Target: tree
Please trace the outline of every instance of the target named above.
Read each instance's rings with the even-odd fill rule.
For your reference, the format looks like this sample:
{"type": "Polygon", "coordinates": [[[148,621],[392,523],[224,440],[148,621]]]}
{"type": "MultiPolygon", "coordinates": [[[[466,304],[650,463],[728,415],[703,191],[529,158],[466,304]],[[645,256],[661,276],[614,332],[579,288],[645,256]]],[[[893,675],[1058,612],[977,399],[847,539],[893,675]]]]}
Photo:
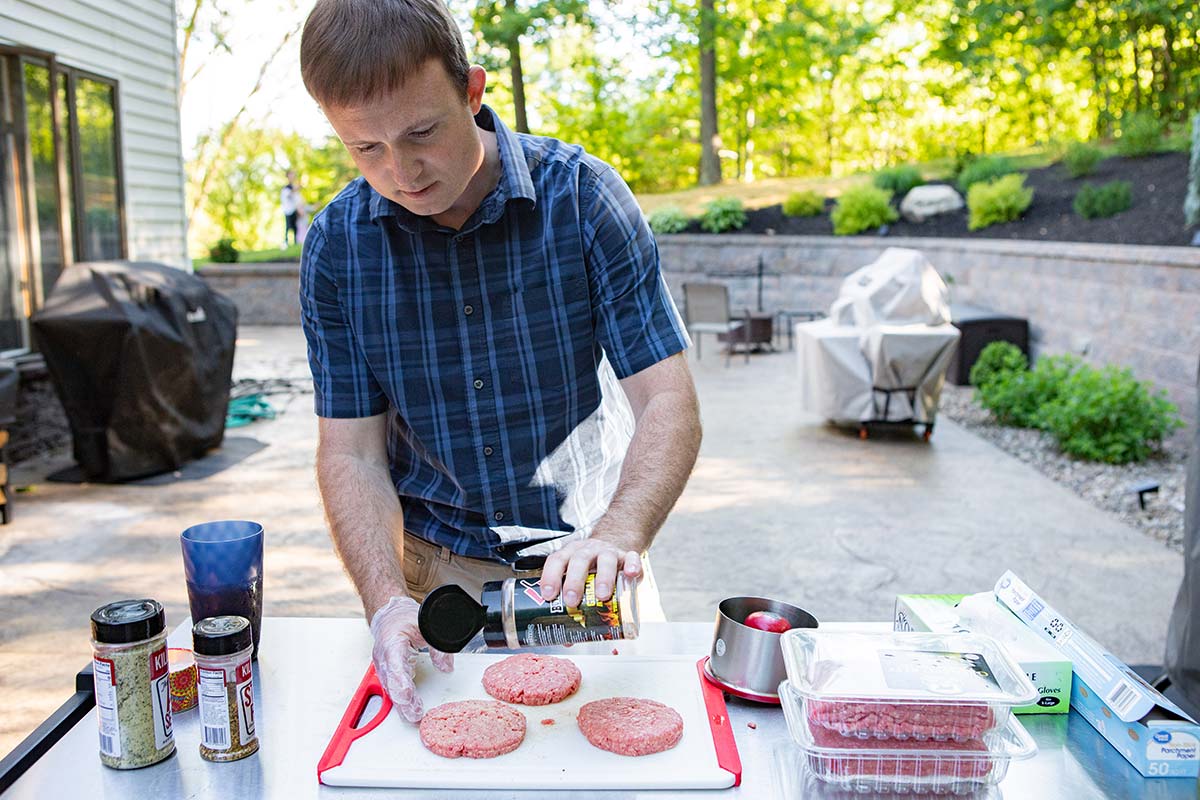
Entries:
{"type": "Polygon", "coordinates": [[[716,12],[713,0],[701,0],[699,24],[699,54],[701,83],[700,100],[700,129],[701,151],[699,184],[704,185],[713,185],[721,182],[720,145],[717,111],[716,36],[716,12]]]}

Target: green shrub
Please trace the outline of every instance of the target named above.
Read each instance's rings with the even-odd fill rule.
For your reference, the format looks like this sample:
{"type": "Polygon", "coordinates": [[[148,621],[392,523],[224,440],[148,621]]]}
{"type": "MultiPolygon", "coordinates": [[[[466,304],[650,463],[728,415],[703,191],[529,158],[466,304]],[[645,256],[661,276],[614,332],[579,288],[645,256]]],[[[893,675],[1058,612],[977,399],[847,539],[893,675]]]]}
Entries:
{"type": "Polygon", "coordinates": [[[1081,458],[1112,463],[1124,463],[1143,460],[1159,447],[1164,437],[1183,424],[1174,405],[1166,399],[1165,392],[1151,393],[1151,386],[1135,379],[1130,370],[1110,366],[1100,369],[1085,366],[1075,370],[1064,381],[1057,396],[1043,405],[1039,412],[1040,425],[1054,436],[1062,451],[1081,458]]]}
{"type": "Polygon", "coordinates": [[[1131,207],[1132,203],[1132,190],[1130,182],[1117,180],[1098,186],[1087,184],[1080,188],[1073,201],[1073,207],[1077,214],[1087,219],[1110,217],[1131,207]]]}
{"type": "Polygon", "coordinates": [[[890,205],[891,192],[869,185],[863,185],[849,189],[841,195],[831,213],[834,233],[838,235],[848,235],[879,227],[884,224],[895,221],[898,217],[896,210],[890,205]]]}
{"type": "Polygon", "coordinates": [[[978,388],[990,383],[1003,375],[1027,370],[1028,362],[1024,353],[1015,345],[1008,342],[996,341],[985,346],[976,360],[969,373],[969,383],[978,388]]]}
{"type": "Polygon", "coordinates": [[[1127,115],[1122,118],[1119,137],[1117,141],[1117,151],[1124,156],[1140,156],[1157,152],[1161,146],[1164,132],[1164,125],[1152,111],[1143,111],[1127,115]]]}
{"type": "MultiPolygon", "coordinates": [[[[1046,403],[1058,397],[1067,378],[1080,367],[1080,361],[1072,356],[1042,357],[1032,369],[1024,369],[1025,358],[1018,348],[1010,344],[1004,344],[1004,349],[996,353],[991,362],[986,362],[978,375],[973,368],[971,375],[972,383],[978,377],[976,397],[980,404],[991,411],[1001,424],[1022,427],[1039,427],[1041,423],[1040,410],[1046,403]]],[[[992,343],[991,348],[1001,343],[992,343]]]]}
{"type": "Polygon", "coordinates": [[[741,229],[746,223],[747,219],[742,200],[738,198],[727,197],[716,199],[706,204],[704,212],[700,219],[701,228],[712,233],[721,233],[727,231],[741,229]]]}
{"type": "Polygon", "coordinates": [[[924,181],[920,171],[917,167],[909,165],[903,165],[882,170],[877,173],[872,180],[875,187],[892,192],[894,196],[901,198],[916,186],[922,185],[924,181]]]}
{"type": "Polygon", "coordinates": [[[1103,159],[1103,153],[1099,148],[1085,142],[1072,142],[1067,148],[1063,158],[1064,165],[1069,175],[1073,178],[1077,178],[1089,175],[1093,172],[1096,166],[1103,159]]]}
{"type": "Polygon", "coordinates": [[[802,217],[813,216],[823,213],[825,200],[822,195],[813,190],[804,190],[789,194],[782,204],[782,210],[784,215],[792,217],[802,217]]]}
{"type": "Polygon", "coordinates": [[[239,252],[234,245],[234,239],[227,237],[223,237],[215,244],[209,248],[209,256],[211,261],[215,263],[236,263],[239,259],[239,252]]]}
{"type": "Polygon", "coordinates": [[[657,209],[649,215],[648,222],[653,232],[657,234],[667,234],[678,233],[686,229],[690,220],[683,210],[675,206],[668,206],[657,209]]]}
{"type": "Polygon", "coordinates": [[[976,183],[985,182],[1017,172],[1015,165],[1007,158],[1000,156],[983,156],[967,163],[959,173],[957,179],[957,185],[961,191],[966,192],[976,183]]]}
{"type": "Polygon", "coordinates": [[[1009,174],[987,183],[978,183],[972,186],[966,195],[969,214],[968,226],[970,230],[977,230],[997,223],[1017,220],[1031,203],[1034,193],[1033,189],[1024,187],[1025,176],[1021,174],[1009,174]]]}

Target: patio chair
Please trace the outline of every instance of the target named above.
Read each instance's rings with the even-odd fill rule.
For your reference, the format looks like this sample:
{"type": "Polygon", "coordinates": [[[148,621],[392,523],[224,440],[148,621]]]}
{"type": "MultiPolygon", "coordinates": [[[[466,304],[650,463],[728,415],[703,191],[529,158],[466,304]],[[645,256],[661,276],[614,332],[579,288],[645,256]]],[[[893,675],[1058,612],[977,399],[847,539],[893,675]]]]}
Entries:
{"type": "Polygon", "coordinates": [[[701,355],[701,334],[710,333],[727,336],[726,366],[728,366],[735,344],[734,334],[740,334],[746,362],[749,363],[750,311],[746,309],[742,317],[734,318],[730,311],[728,289],[723,283],[683,283],[685,314],[685,324],[696,345],[697,360],[701,355]]]}

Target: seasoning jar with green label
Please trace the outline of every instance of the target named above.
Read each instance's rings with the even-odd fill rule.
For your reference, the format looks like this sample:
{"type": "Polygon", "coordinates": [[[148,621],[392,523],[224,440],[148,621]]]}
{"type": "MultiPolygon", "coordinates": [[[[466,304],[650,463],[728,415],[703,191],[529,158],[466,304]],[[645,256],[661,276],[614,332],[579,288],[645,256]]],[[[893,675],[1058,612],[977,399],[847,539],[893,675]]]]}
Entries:
{"type": "Polygon", "coordinates": [[[134,769],[162,761],[175,751],[169,695],[169,670],[166,644],[165,615],[162,605],[150,598],[114,602],[96,609],[91,616],[94,684],[99,723],[101,762],[107,766],[118,769],[134,769]]]}
{"type": "Polygon", "coordinates": [[[238,760],[257,752],[259,745],[255,725],[252,662],[253,643],[250,622],[242,616],[217,616],[202,619],[193,626],[193,647],[198,675],[200,720],[202,728],[201,757],[208,761],[221,762],[238,760]]]}

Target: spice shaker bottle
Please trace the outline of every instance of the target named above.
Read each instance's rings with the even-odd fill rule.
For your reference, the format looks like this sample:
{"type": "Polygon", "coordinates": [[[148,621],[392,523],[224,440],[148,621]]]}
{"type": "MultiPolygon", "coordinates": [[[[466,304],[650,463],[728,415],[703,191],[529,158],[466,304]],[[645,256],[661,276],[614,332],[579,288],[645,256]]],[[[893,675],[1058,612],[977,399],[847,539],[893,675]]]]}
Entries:
{"type": "Polygon", "coordinates": [[[91,615],[94,683],[100,733],[100,759],[104,765],[118,769],[133,769],[155,764],[175,752],[171,716],[164,608],[152,598],[113,602],[97,609],[91,615]]]}
{"type": "Polygon", "coordinates": [[[620,639],[635,639],[639,633],[638,580],[618,573],[613,595],[607,602],[596,599],[594,573],[587,576],[582,598],[577,607],[566,607],[561,594],[553,601],[544,600],[540,590],[540,576],[510,578],[484,584],[480,602],[476,602],[463,588],[453,584],[442,585],[431,591],[421,605],[417,623],[425,640],[431,647],[444,652],[459,652],[482,629],[487,647],[502,648],[541,647],[620,639]]]}
{"type": "Polygon", "coordinates": [[[238,760],[256,752],[260,748],[255,726],[252,667],[251,662],[253,639],[249,620],[240,616],[219,616],[202,619],[193,626],[193,648],[198,672],[200,721],[202,728],[201,757],[208,761],[221,762],[238,760]]]}

